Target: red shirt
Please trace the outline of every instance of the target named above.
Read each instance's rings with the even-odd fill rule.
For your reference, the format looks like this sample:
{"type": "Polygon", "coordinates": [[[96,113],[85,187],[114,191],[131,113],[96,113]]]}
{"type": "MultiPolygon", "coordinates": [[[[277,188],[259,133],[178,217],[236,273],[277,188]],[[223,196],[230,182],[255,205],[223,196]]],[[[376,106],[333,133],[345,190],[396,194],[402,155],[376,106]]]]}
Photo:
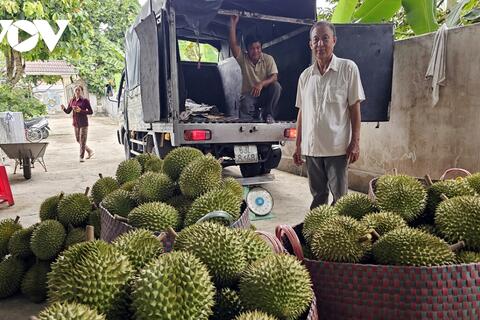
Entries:
{"type": "Polygon", "coordinates": [[[64,109],[64,112],[68,114],[73,111],[73,107],[78,107],[80,108],[80,112],[73,112],[73,126],[78,128],[83,127],[87,127],[88,125],[88,120],[87,115],[89,115],[93,114],[93,111],[90,105],[90,103],[88,99],[82,98],[79,99],[73,98],[69,103],[67,108],[64,109]]]}

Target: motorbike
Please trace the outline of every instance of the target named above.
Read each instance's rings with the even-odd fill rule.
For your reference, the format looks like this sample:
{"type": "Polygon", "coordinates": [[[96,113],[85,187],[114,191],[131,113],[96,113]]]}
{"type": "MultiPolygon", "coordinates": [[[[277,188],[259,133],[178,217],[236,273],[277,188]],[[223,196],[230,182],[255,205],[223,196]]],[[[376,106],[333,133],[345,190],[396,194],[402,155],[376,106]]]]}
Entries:
{"type": "Polygon", "coordinates": [[[26,138],[29,142],[38,142],[42,140],[48,138],[49,134],[50,127],[49,127],[47,118],[43,117],[38,117],[27,120],[25,120],[24,123],[25,128],[26,138]]]}

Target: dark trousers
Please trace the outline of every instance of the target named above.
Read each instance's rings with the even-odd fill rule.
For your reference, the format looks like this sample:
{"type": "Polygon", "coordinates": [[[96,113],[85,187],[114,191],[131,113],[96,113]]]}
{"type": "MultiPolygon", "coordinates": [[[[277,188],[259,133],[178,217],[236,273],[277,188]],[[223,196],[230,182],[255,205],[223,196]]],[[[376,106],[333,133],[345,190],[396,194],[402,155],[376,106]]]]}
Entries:
{"type": "Polygon", "coordinates": [[[262,110],[262,114],[263,118],[270,114],[274,119],[278,114],[277,106],[281,95],[282,87],[277,80],[268,86],[263,88],[259,97],[254,97],[250,94],[246,94],[241,96],[240,101],[240,118],[247,118],[252,116],[260,107],[262,110]]]}
{"type": "Polygon", "coordinates": [[[306,164],[310,189],[313,199],[310,209],[316,208],[318,206],[324,204],[328,204],[329,191],[333,196],[333,204],[341,197],[348,192],[348,174],[347,169],[348,161],[346,155],[341,156],[323,157],[314,157],[306,156],[306,164]]]}

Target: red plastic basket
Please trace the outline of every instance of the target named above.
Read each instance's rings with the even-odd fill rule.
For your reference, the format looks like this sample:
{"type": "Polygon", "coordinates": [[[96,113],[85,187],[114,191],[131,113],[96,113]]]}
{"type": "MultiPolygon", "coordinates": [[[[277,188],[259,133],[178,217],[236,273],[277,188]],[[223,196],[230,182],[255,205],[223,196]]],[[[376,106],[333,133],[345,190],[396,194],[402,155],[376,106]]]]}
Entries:
{"type": "Polygon", "coordinates": [[[415,267],[337,263],[312,260],[304,257],[300,241],[303,224],[293,227],[283,225],[277,226],[276,235],[290,252],[296,255],[298,259],[304,263],[311,275],[317,302],[318,312],[320,319],[350,319],[363,320],[380,319],[384,320],[395,319],[480,319],[480,264],[467,264],[430,267],[415,267]]]}

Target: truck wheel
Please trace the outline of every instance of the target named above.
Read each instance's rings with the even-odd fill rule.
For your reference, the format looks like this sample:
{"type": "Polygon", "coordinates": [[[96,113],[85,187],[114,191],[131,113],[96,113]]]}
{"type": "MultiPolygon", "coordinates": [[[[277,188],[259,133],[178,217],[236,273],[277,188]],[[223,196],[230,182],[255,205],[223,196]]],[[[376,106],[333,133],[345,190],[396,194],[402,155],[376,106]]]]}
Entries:
{"type": "Polygon", "coordinates": [[[126,159],[130,159],[131,157],[130,148],[130,144],[127,131],[126,133],[125,131],[123,141],[125,156],[126,159]]]}
{"type": "Polygon", "coordinates": [[[28,180],[29,179],[31,178],[31,167],[30,158],[26,157],[24,158],[23,159],[23,172],[24,178],[28,180]]]}
{"type": "MultiPolygon", "coordinates": [[[[164,159],[167,154],[172,150],[175,148],[171,146],[171,141],[167,140],[164,140],[162,148],[159,143],[158,148],[158,153],[161,159],[164,159]]],[[[159,141],[161,140],[156,140],[159,141]]]]}
{"type": "Polygon", "coordinates": [[[242,176],[246,178],[248,177],[252,177],[257,176],[262,174],[262,167],[263,167],[261,163],[254,163],[252,164],[244,164],[240,165],[240,169],[242,176]]]}

